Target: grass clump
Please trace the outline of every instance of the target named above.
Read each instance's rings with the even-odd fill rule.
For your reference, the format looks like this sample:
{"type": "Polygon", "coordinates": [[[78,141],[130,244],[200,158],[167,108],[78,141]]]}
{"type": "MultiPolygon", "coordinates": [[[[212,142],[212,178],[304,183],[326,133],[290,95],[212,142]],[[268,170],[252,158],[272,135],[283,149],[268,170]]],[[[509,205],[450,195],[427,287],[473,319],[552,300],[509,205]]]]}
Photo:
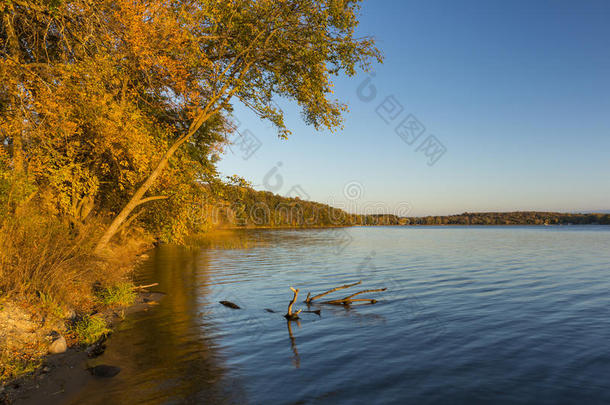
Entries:
{"type": "Polygon", "coordinates": [[[34,372],[42,363],[41,356],[23,353],[11,353],[9,349],[5,348],[0,351],[0,381],[4,381],[14,379],[34,372]]]}
{"type": "Polygon", "coordinates": [[[137,295],[134,289],[134,284],[127,282],[122,282],[110,287],[104,288],[97,293],[98,299],[102,304],[109,306],[128,306],[134,303],[137,295]]]}
{"type": "Polygon", "coordinates": [[[39,293],[40,306],[40,310],[50,316],[56,319],[61,319],[65,316],[66,312],[62,306],[54,298],[47,294],[39,293]]]}
{"type": "Polygon", "coordinates": [[[86,316],[76,322],[74,326],[74,332],[79,341],[86,344],[93,344],[101,338],[109,333],[110,329],[107,327],[107,323],[103,316],[96,314],[98,315],[86,316]]]}

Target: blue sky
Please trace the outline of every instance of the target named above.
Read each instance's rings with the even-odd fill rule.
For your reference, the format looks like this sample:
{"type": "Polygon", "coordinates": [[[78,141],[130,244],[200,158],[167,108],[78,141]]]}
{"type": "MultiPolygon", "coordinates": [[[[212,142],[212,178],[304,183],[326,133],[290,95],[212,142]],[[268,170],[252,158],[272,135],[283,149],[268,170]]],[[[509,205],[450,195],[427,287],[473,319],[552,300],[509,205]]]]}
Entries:
{"type": "Polygon", "coordinates": [[[337,78],[335,95],[349,106],[344,129],[333,134],[316,131],[302,122],[295,104],[279,99],[293,134],[288,140],[278,140],[274,128],[239,106],[235,108],[241,131],[249,130],[262,144],[247,160],[237,147],[226,153],[218,167],[224,175],[239,174],[262,190],[267,189],[285,195],[295,193],[351,211],[404,213],[407,206],[409,215],[435,215],[479,211],[545,210],[560,211],[610,210],[610,1],[397,1],[371,0],[363,2],[359,34],[374,36],[385,57],[384,65],[377,65],[370,82],[377,94],[370,102],[358,97],[358,88],[369,76],[363,73],[353,78],[337,78]],[[426,129],[410,146],[396,134],[395,127],[411,113],[426,129]],[[428,157],[424,152],[432,134],[447,152],[428,157]]]}

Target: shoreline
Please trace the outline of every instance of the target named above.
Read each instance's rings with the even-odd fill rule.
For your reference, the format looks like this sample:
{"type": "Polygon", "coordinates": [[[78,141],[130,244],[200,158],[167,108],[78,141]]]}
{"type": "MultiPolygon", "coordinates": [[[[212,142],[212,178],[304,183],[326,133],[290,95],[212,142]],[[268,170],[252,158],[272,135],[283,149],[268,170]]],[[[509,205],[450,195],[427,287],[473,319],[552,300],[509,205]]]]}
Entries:
{"type": "MultiPolygon", "coordinates": [[[[77,343],[70,346],[62,353],[45,355],[36,369],[29,373],[3,383],[0,387],[0,404],[10,404],[17,403],[28,404],[51,403],[63,403],[76,393],[84,385],[89,381],[99,378],[105,378],[110,376],[96,374],[95,370],[91,369],[89,363],[93,363],[95,359],[104,353],[106,340],[116,329],[119,324],[128,316],[135,313],[148,310],[159,302],[165,296],[164,292],[138,291],[135,301],[129,306],[118,308],[106,308],[102,313],[109,321],[109,332],[92,344],[81,344],[77,343]]],[[[120,369],[121,365],[110,364],[111,367],[116,367],[120,369]]]]}
{"type": "Polygon", "coordinates": [[[85,361],[101,355],[105,349],[104,341],[116,330],[116,326],[129,314],[146,310],[165,294],[151,291],[133,284],[138,265],[149,258],[148,253],[154,248],[154,244],[140,239],[133,239],[127,249],[118,249],[99,259],[115,268],[122,281],[118,281],[115,277],[113,282],[103,287],[99,282],[93,283],[91,293],[87,293],[88,300],[79,304],[53,300],[42,294],[33,297],[14,295],[0,299],[0,347],[2,356],[0,363],[0,404],[10,404],[21,400],[24,395],[39,390],[41,385],[56,380],[54,395],[62,391],[64,385],[71,385],[62,376],[70,374],[67,370],[79,370],[90,376],[84,365],[85,361]]]}
{"type": "Polygon", "coordinates": [[[328,229],[343,228],[366,227],[451,227],[500,227],[523,226],[539,227],[576,226],[610,226],[610,224],[594,223],[587,223],[579,224],[575,223],[563,224],[533,224],[523,223],[521,224],[372,224],[368,225],[364,224],[344,225],[330,225],[308,226],[282,226],[230,227],[225,227],[215,229],[211,232],[222,231],[257,230],[271,230],[276,229],[285,230],[328,229]]]}

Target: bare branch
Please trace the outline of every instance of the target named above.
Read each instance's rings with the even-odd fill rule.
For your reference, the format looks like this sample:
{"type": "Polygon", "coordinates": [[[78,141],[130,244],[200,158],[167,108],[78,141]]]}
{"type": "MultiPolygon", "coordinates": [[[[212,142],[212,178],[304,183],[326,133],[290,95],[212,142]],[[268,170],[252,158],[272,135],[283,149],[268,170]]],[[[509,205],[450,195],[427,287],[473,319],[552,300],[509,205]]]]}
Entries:
{"type": "Polygon", "coordinates": [[[292,307],[296,301],[298,296],[299,290],[300,289],[295,289],[292,287],[289,288],[293,291],[294,295],[290,303],[289,304],[287,314],[284,316],[289,320],[299,319],[298,314],[303,310],[298,310],[297,312],[293,313],[292,311],[292,307]]]}
{"type": "Polygon", "coordinates": [[[152,283],[152,284],[136,286],[132,287],[132,290],[136,290],[149,288],[152,287],[157,286],[160,284],[158,283],[152,283]]]}
{"type": "Polygon", "coordinates": [[[323,293],[317,295],[310,298],[310,294],[308,292],[308,295],[305,301],[305,303],[310,303],[314,300],[322,297],[333,292],[343,289],[350,288],[350,287],[358,285],[362,283],[362,281],[358,281],[358,282],[352,284],[348,284],[338,287],[334,288],[323,293]]]}
{"type": "Polygon", "coordinates": [[[371,303],[377,302],[375,301],[377,300],[369,299],[352,299],[354,298],[351,298],[364,293],[385,291],[388,289],[386,288],[383,288],[379,289],[371,289],[360,291],[358,292],[341,299],[323,302],[324,304],[328,304],[339,305],[339,304],[348,305],[352,302],[361,301],[371,301],[371,303]]]}

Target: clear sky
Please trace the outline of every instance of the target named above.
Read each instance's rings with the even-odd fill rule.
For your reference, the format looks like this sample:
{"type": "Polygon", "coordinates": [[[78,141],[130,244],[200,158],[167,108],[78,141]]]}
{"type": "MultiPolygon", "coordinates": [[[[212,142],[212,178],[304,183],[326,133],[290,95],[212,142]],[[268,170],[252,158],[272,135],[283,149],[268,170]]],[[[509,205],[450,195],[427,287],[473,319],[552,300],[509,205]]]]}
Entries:
{"type": "Polygon", "coordinates": [[[239,174],[257,187],[281,194],[300,194],[311,199],[358,212],[394,212],[412,215],[438,215],[464,212],[525,210],[588,211],[610,210],[610,1],[438,1],[432,0],[410,1],[370,0],[363,2],[359,35],[373,35],[385,58],[384,64],[375,66],[375,75],[367,85],[367,74],[337,79],[335,95],[349,105],[344,129],[333,134],[317,132],[302,122],[297,107],[278,99],[294,135],[286,141],[277,139],[275,130],[238,105],[235,114],[241,131],[254,136],[262,143],[252,156],[235,146],[225,154],[218,167],[224,175],[239,174]],[[410,113],[426,129],[423,133],[412,126],[404,133],[409,145],[394,130],[402,121],[411,126],[410,113]],[[435,149],[429,136],[434,135],[443,146],[435,149]]]}

